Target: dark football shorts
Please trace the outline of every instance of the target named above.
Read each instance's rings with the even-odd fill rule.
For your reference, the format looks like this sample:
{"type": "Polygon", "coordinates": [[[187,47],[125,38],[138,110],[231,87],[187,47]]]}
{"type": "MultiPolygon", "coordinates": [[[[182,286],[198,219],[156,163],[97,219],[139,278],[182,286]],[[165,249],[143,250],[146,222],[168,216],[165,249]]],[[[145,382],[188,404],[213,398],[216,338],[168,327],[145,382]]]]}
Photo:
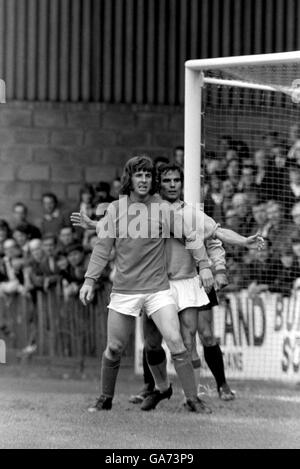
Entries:
{"type": "Polygon", "coordinates": [[[214,288],[214,286],[207,295],[210,301],[207,305],[202,306],[198,309],[201,311],[202,310],[210,309],[219,304],[216,292],[214,288]]]}

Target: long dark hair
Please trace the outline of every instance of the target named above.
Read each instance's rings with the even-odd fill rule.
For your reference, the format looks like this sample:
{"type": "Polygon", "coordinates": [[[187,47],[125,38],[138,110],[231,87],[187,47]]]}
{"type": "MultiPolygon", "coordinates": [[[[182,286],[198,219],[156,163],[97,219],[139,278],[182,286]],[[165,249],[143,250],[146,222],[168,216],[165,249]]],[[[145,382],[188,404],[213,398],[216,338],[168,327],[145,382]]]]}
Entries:
{"type": "Polygon", "coordinates": [[[180,176],[181,182],[183,185],[184,179],[184,173],[182,167],[175,163],[167,163],[169,164],[164,164],[160,165],[157,171],[157,181],[156,179],[157,186],[157,190],[159,191],[161,186],[161,182],[162,176],[170,171],[178,171],[178,172],[180,176]]]}
{"type": "Polygon", "coordinates": [[[145,155],[135,156],[128,160],[124,167],[124,168],[121,180],[121,185],[120,194],[127,195],[129,196],[132,189],[132,175],[136,172],[140,171],[151,172],[152,176],[152,185],[150,190],[150,194],[153,195],[156,191],[156,186],[155,171],[154,164],[151,158],[145,155]]]}

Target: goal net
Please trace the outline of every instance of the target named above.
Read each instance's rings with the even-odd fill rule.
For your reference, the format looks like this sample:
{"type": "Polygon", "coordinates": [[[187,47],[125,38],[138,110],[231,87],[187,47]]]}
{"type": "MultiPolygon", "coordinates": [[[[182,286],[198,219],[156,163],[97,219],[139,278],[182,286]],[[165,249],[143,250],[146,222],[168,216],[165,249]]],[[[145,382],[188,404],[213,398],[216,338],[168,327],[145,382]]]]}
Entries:
{"type": "MultiPolygon", "coordinates": [[[[235,378],[261,378],[300,381],[300,94],[300,52],[192,61],[186,62],[185,146],[185,200],[196,203],[202,193],[206,213],[211,216],[225,228],[230,228],[245,236],[249,236],[259,231],[266,240],[265,249],[261,251],[225,245],[229,286],[219,294],[219,305],[214,312],[214,329],[223,350],[227,376],[235,378]]],[[[208,370],[204,370],[203,374],[209,376],[208,370]]],[[[203,347],[198,343],[200,353],[203,347]]]]}

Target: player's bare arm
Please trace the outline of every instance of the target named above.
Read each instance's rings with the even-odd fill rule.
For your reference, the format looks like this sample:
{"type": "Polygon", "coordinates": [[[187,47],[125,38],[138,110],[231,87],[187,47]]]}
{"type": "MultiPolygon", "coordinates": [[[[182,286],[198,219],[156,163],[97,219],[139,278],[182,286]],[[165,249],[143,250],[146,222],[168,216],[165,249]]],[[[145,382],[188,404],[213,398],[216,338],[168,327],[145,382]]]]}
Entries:
{"type": "Polygon", "coordinates": [[[264,245],[264,239],[259,232],[252,236],[245,237],[232,230],[218,227],[214,234],[214,236],[220,240],[224,243],[245,247],[255,248],[259,250],[263,249],[264,245]]]}

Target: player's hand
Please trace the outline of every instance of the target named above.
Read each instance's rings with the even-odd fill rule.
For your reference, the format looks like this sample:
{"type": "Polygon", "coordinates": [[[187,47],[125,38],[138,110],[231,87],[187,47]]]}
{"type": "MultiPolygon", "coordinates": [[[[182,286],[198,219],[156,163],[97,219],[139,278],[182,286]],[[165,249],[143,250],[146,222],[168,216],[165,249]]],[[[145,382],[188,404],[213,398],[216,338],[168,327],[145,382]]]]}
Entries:
{"type": "Polygon", "coordinates": [[[214,280],[213,275],[210,268],[200,269],[199,275],[201,280],[202,285],[207,293],[209,293],[214,285],[214,280]]]}
{"type": "Polygon", "coordinates": [[[95,223],[83,212],[73,212],[70,217],[70,219],[72,223],[73,226],[79,226],[85,229],[95,229],[95,223]]]}
{"type": "Polygon", "coordinates": [[[259,232],[254,235],[247,238],[246,239],[246,246],[248,247],[255,248],[258,250],[262,250],[264,247],[265,243],[264,239],[259,232]]]}
{"type": "Polygon", "coordinates": [[[218,291],[227,286],[229,282],[228,283],[228,279],[226,273],[216,273],[215,275],[214,284],[215,290],[218,291]]]}
{"type": "Polygon", "coordinates": [[[80,290],[79,295],[80,300],[84,306],[86,306],[92,301],[94,296],[95,290],[94,286],[83,284],[83,285],[80,290]]]}

